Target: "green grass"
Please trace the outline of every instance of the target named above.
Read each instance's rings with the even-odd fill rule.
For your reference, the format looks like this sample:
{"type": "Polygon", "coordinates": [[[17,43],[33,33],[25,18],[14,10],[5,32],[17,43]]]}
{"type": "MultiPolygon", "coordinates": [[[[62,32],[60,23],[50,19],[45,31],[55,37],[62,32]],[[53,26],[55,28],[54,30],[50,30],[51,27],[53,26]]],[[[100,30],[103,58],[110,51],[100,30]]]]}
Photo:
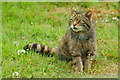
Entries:
{"type": "MultiPolygon", "coordinates": [[[[2,27],[0,27],[0,54],[1,52],[0,57],[0,80],[2,77],[2,69],[1,65],[2,57],[2,44],[1,46],[2,42],[2,32],[1,31],[2,27]]],[[[1,7],[2,3],[0,1],[0,14],[2,13],[2,5],[1,7]]],[[[0,15],[0,19],[0,24],[2,24],[2,15],[0,15]]]]}
{"type": "MultiPolygon", "coordinates": [[[[19,55],[18,56],[17,51],[22,49],[25,45],[31,42],[39,43],[41,44],[48,45],[51,47],[57,47],[58,41],[60,37],[64,35],[68,27],[68,22],[70,15],[68,8],[73,7],[77,8],[79,10],[84,10],[86,11],[88,7],[96,6],[99,10],[99,8],[108,9],[117,9],[116,4],[118,3],[92,3],[90,6],[90,3],[64,3],[66,2],[60,3],[51,3],[45,2],[39,3],[41,2],[29,3],[25,2],[17,3],[15,2],[9,3],[5,2],[7,3],[2,3],[2,77],[5,78],[32,78],[30,77],[37,78],[68,78],[95,77],[117,77],[117,68],[118,62],[117,64],[118,58],[118,25],[117,20],[112,20],[111,18],[117,15],[109,15],[107,18],[108,22],[103,22],[103,19],[97,19],[96,27],[97,35],[97,44],[98,48],[96,53],[97,53],[96,57],[95,58],[94,66],[91,72],[92,73],[74,73],[72,67],[71,69],[70,64],[64,61],[59,60],[57,56],[49,57],[38,54],[31,52],[25,54],[19,55]],[[19,74],[18,76],[14,76],[11,74],[15,72],[18,72],[19,74]],[[110,6],[105,6],[108,4],[110,6]]],[[[107,17],[103,17],[104,19],[107,17]]]]}

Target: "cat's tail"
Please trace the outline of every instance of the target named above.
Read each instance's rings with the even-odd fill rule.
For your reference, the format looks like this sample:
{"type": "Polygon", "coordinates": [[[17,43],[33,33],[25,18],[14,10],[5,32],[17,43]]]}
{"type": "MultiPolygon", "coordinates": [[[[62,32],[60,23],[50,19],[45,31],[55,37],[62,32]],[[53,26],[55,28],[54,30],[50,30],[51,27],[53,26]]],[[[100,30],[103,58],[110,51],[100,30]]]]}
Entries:
{"type": "Polygon", "coordinates": [[[49,47],[44,45],[42,45],[35,43],[30,43],[23,47],[24,50],[29,51],[33,51],[37,53],[44,53],[51,54],[52,55],[57,54],[57,50],[54,48],[49,47]]]}

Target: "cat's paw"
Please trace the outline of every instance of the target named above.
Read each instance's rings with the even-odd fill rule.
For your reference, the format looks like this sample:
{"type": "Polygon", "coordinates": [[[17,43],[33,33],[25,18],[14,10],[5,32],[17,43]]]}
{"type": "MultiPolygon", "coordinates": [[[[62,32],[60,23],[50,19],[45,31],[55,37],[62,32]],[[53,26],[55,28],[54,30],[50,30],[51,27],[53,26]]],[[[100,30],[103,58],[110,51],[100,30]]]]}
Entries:
{"type": "Polygon", "coordinates": [[[74,70],[76,72],[83,72],[83,68],[79,67],[75,67],[74,70]]]}

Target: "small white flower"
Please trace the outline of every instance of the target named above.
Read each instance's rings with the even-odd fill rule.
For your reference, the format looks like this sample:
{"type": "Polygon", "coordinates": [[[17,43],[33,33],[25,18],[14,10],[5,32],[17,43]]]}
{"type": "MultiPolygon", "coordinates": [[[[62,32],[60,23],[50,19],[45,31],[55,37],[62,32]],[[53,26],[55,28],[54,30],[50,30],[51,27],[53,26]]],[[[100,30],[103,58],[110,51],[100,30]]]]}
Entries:
{"type": "Polygon", "coordinates": [[[29,23],[32,25],[33,25],[33,22],[29,23]]]}
{"type": "Polygon", "coordinates": [[[29,10],[31,8],[28,7],[27,9],[29,10]]]}
{"type": "Polygon", "coordinates": [[[13,43],[16,47],[17,46],[20,44],[16,41],[13,41],[13,43]]]}
{"type": "Polygon", "coordinates": [[[27,51],[23,50],[18,50],[17,54],[18,53],[19,56],[21,53],[25,53],[27,51]]]}
{"type": "Polygon", "coordinates": [[[38,41],[42,41],[42,39],[37,39],[38,41]]]}
{"type": "Polygon", "coordinates": [[[17,72],[12,73],[13,76],[18,76],[19,73],[17,72]]]}
{"type": "Polygon", "coordinates": [[[106,18],[105,22],[107,23],[108,21],[106,18]]]}
{"type": "Polygon", "coordinates": [[[118,18],[116,17],[112,17],[112,20],[118,20],[118,18]]]}

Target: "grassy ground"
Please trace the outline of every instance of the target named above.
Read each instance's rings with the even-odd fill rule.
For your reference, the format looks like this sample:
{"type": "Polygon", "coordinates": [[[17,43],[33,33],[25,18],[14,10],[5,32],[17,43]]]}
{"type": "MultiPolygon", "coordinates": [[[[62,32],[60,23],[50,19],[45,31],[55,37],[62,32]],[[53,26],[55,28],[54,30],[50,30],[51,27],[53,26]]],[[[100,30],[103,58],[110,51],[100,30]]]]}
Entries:
{"type": "Polygon", "coordinates": [[[5,78],[32,78],[30,77],[37,78],[79,78],[83,77],[87,78],[96,77],[109,77],[109,78],[113,77],[117,77],[118,65],[117,60],[118,62],[118,20],[114,19],[117,15],[116,11],[117,7],[117,3],[64,3],[66,2],[60,3],[39,3],[41,2],[33,3],[25,3],[23,2],[19,3],[13,2],[11,3],[2,3],[2,77],[5,78]],[[48,45],[51,47],[57,47],[58,41],[60,37],[64,35],[68,27],[68,22],[70,15],[68,8],[73,7],[79,10],[83,10],[85,11],[89,9],[90,8],[96,8],[96,10],[100,10],[101,12],[99,15],[102,17],[96,18],[97,42],[98,49],[97,50],[97,54],[95,57],[95,62],[94,62],[92,71],[89,73],[74,73],[70,66],[70,64],[64,61],[58,60],[58,56],[49,57],[38,54],[31,52],[24,54],[19,55],[18,56],[17,51],[22,49],[24,45],[25,45],[31,42],[39,43],[41,44],[48,45]],[[14,76],[11,74],[15,72],[19,72],[18,76],[14,76]]]}
{"type": "MultiPolygon", "coordinates": [[[[2,58],[2,44],[1,46],[2,42],[2,32],[1,31],[2,27],[0,27],[0,54],[1,52],[0,57],[0,80],[2,76],[2,68],[1,64],[2,58]]],[[[0,1],[0,13],[2,13],[2,5],[0,1]]],[[[0,24],[2,24],[2,15],[0,15],[0,24]]]]}

